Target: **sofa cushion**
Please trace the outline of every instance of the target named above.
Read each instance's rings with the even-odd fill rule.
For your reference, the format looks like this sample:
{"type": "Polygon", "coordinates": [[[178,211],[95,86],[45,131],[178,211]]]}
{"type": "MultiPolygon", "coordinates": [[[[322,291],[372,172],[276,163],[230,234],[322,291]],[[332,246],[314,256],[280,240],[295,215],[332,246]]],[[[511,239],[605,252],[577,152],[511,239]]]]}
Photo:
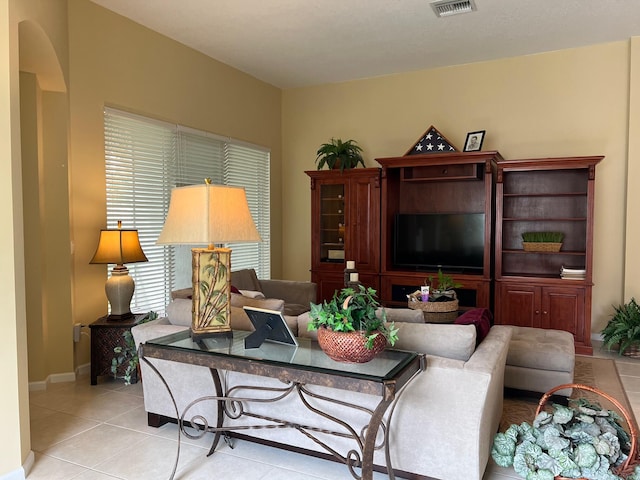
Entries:
{"type": "Polygon", "coordinates": [[[292,303],[285,303],[284,308],[284,316],[292,316],[296,317],[304,313],[309,311],[310,308],[309,305],[296,304],[292,303]]]}
{"type": "Polygon", "coordinates": [[[242,270],[233,271],[231,274],[231,284],[239,290],[262,291],[262,288],[258,279],[256,273],[254,269],[240,269],[242,270]]]}
{"type": "Polygon", "coordinates": [[[266,298],[264,294],[260,291],[244,290],[238,290],[234,292],[232,289],[232,293],[235,293],[240,294],[246,297],[257,299],[262,299],[266,298]]]}
{"type": "Polygon", "coordinates": [[[269,299],[251,298],[238,294],[231,293],[231,306],[241,308],[245,306],[253,307],[282,312],[284,311],[284,300],[278,299],[269,299]]]}
{"type": "MultiPolygon", "coordinates": [[[[424,323],[424,316],[422,312],[423,311],[406,308],[385,308],[386,318],[388,322],[396,322],[419,323],[424,323]]],[[[377,313],[378,317],[380,316],[380,308],[377,313]]]]}
{"type": "Polygon", "coordinates": [[[466,325],[473,324],[476,328],[476,346],[479,345],[489,332],[493,318],[491,312],[485,308],[476,308],[467,311],[457,318],[453,323],[460,325],[466,325]]]}
{"type": "MultiPolygon", "coordinates": [[[[393,348],[418,352],[458,360],[467,361],[473,355],[476,345],[476,327],[471,325],[437,324],[427,324],[423,321],[411,323],[396,320],[395,325],[398,329],[398,340],[393,348]]],[[[308,331],[308,325],[311,320],[308,312],[298,316],[298,336],[310,338],[317,340],[317,331],[308,331]]],[[[422,318],[422,311],[417,312],[422,318]]]]}
{"type": "Polygon", "coordinates": [[[398,334],[399,339],[393,348],[407,350],[458,360],[467,361],[475,351],[476,343],[476,326],[470,325],[411,323],[397,322],[398,334]]]}
{"type": "Polygon", "coordinates": [[[192,288],[185,288],[181,289],[175,290],[171,292],[171,296],[172,300],[179,299],[191,299],[192,297],[192,292],[193,292],[192,288]]]}
{"type": "Polygon", "coordinates": [[[167,317],[172,325],[191,326],[192,322],[192,300],[185,298],[175,298],[167,307],[167,317]]]}

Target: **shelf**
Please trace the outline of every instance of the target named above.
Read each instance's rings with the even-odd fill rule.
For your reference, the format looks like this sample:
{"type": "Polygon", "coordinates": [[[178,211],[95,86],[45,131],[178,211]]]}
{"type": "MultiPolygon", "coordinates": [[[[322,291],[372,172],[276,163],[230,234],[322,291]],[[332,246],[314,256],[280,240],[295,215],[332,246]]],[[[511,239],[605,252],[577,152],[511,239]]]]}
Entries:
{"type": "Polygon", "coordinates": [[[501,219],[505,222],[545,222],[549,221],[554,222],[564,222],[568,221],[573,222],[584,222],[588,219],[585,217],[574,217],[554,218],[532,217],[522,217],[518,218],[514,217],[510,217],[501,219]]]}
{"type": "Polygon", "coordinates": [[[532,197],[585,197],[587,196],[586,192],[566,192],[562,193],[504,193],[503,196],[505,198],[532,197]]]}
{"type": "Polygon", "coordinates": [[[557,279],[558,281],[569,282],[584,282],[584,279],[562,279],[558,273],[557,275],[551,274],[546,275],[540,274],[529,274],[522,272],[511,271],[509,272],[505,272],[500,279],[505,280],[510,280],[512,279],[507,277],[515,277],[531,279],[546,279],[544,280],[553,279],[557,279]]]}
{"type": "Polygon", "coordinates": [[[422,182],[452,180],[478,180],[482,179],[482,169],[480,164],[471,163],[467,164],[433,165],[420,165],[409,167],[405,167],[401,168],[401,181],[406,182],[422,182]]]}
{"type": "Polygon", "coordinates": [[[502,249],[503,254],[508,254],[531,255],[563,255],[582,256],[586,255],[586,251],[569,251],[547,252],[539,252],[525,251],[521,249],[502,249]]]}

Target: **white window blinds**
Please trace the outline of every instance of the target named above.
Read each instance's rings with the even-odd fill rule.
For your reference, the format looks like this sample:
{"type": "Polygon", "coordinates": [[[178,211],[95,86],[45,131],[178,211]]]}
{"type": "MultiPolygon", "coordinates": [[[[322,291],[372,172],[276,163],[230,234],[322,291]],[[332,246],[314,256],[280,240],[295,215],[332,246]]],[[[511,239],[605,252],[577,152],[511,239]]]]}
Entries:
{"type": "Polygon", "coordinates": [[[269,151],[260,147],[240,143],[211,134],[161,122],[105,107],[104,115],[107,198],[107,228],[116,228],[117,220],[122,220],[124,228],[138,228],[141,245],[150,262],[127,265],[136,285],[131,307],[134,312],[156,311],[162,313],[169,302],[171,290],[191,286],[191,249],[183,246],[159,246],[155,244],[163,225],[173,187],[202,183],[207,176],[215,183],[245,187],[250,208],[262,239],[260,243],[227,245],[232,249],[232,269],[255,268],[259,278],[270,278],[269,165],[269,151]]]}

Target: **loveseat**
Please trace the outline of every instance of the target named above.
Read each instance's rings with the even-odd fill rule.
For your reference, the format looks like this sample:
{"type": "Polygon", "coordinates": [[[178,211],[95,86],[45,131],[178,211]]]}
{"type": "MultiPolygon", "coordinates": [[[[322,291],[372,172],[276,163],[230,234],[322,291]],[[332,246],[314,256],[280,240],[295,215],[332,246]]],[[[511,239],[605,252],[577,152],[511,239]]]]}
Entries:
{"type": "MultiPolygon", "coordinates": [[[[497,430],[502,411],[504,371],[511,331],[508,327],[494,326],[477,346],[477,328],[473,325],[424,324],[421,312],[407,309],[387,309],[388,319],[396,322],[400,338],[395,347],[427,354],[427,368],[410,383],[400,397],[392,418],[390,448],[391,464],[399,477],[480,480],[486,468],[493,437],[497,430]]],[[[180,411],[195,398],[215,394],[211,373],[204,367],[154,359],[153,362],[170,386],[180,411]]],[[[145,408],[149,417],[149,424],[158,426],[176,415],[169,396],[159,378],[145,363],[141,362],[145,408]]],[[[322,448],[295,429],[279,428],[275,429],[243,430],[243,434],[255,439],[287,448],[326,453],[322,448]]],[[[168,316],[133,328],[132,333],[137,344],[188,328],[179,322],[180,309],[170,305],[168,316]]],[[[323,387],[310,386],[314,392],[374,409],[380,398],[368,395],[323,387]]],[[[276,379],[232,372],[222,372],[223,383],[279,387],[283,384],[276,379]]],[[[287,398],[284,407],[293,421],[316,423],[320,429],[326,421],[321,417],[313,418],[295,397],[287,398]]],[[[191,414],[202,414],[211,424],[215,424],[216,412],[215,402],[197,404],[191,414]]],[[[297,317],[294,333],[302,337],[315,335],[307,330],[308,312],[297,317]]],[[[324,440],[343,453],[354,446],[345,439],[333,437],[324,440]]],[[[249,329],[236,309],[231,321],[234,329],[249,329]]],[[[267,415],[274,414],[274,404],[259,404],[251,410],[267,415]]],[[[384,450],[378,450],[373,458],[376,465],[385,465],[384,450]]],[[[345,409],[329,404],[328,411],[345,415],[345,409]]],[[[225,418],[225,425],[236,425],[248,422],[225,418]]]]}

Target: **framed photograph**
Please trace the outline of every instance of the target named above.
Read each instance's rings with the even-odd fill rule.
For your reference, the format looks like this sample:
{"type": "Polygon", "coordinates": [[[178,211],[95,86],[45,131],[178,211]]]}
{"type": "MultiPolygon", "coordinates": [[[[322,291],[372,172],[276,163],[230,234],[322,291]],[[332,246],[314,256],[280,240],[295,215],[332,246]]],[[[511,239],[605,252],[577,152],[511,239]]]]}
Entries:
{"type": "Polygon", "coordinates": [[[464,152],[480,151],[481,149],[485,133],[485,129],[481,131],[477,131],[468,133],[466,139],[464,148],[464,152]]]}

